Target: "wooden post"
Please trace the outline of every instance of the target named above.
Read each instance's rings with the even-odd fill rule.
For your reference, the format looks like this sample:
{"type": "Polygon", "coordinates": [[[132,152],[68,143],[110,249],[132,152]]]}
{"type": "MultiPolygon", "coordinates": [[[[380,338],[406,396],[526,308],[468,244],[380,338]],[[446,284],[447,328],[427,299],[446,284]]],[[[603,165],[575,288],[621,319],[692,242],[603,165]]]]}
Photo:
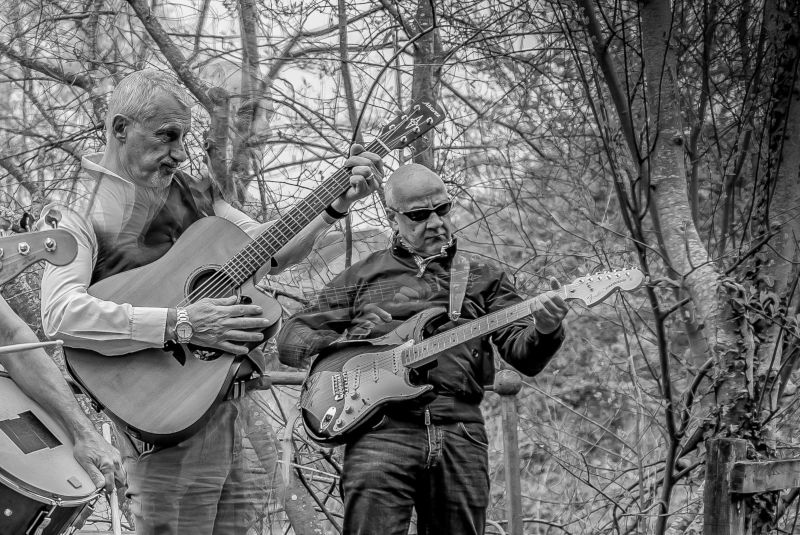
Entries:
{"type": "Polygon", "coordinates": [[[503,431],[504,461],[506,488],[508,507],[509,535],[523,535],[523,530],[521,496],[520,463],[518,440],[518,416],[516,402],[516,395],[520,391],[522,384],[521,376],[513,370],[501,370],[496,376],[493,390],[501,396],[501,410],[503,431]]]}
{"type": "Polygon", "coordinates": [[[747,441],[740,439],[712,439],[707,442],[706,469],[704,499],[704,535],[744,535],[746,511],[743,496],[732,493],[731,484],[731,470],[736,461],[745,459],[747,441]]]}

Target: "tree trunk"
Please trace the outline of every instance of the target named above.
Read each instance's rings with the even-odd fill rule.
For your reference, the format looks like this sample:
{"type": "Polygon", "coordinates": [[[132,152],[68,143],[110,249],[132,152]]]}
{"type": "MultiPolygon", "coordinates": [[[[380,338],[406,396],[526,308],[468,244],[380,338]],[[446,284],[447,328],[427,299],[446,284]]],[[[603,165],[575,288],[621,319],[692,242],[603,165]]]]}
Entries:
{"type": "MultiPolygon", "coordinates": [[[[760,172],[757,190],[759,193],[755,235],[774,233],[769,246],[756,257],[759,268],[754,284],[761,294],[760,305],[767,316],[785,315],[792,306],[794,287],[798,274],[798,241],[800,234],[800,153],[797,149],[800,138],[800,80],[798,80],[800,60],[800,30],[797,19],[797,4],[791,9],[781,10],[771,1],[765,5],[766,26],[774,60],[774,76],[765,159],[766,168],[760,172]]],[[[761,408],[767,413],[777,409],[779,387],[774,381],[782,364],[783,346],[782,325],[762,318],[758,323],[764,326],[759,333],[761,343],[756,354],[757,371],[756,376],[761,408]]]]}
{"type": "MultiPolygon", "coordinates": [[[[418,40],[415,45],[412,90],[412,101],[425,100],[437,103],[440,84],[441,70],[443,56],[437,28],[418,40]]],[[[435,3],[425,0],[418,0],[414,28],[419,32],[429,29],[434,25],[435,18],[434,7],[435,3]]],[[[411,148],[414,152],[413,161],[433,169],[434,163],[433,143],[424,139],[418,139],[412,143],[411,148]]],[[[432,132],[427,136],[433,136],[432,132]]]]}
{"type": "MultiPolygon", "coordinates": [[[[670,0],[649,0],[642,3],[640,11],[648,129],[645,171],[648,175],[651,214],[665,261],[670,269],[682,278],[681,282],[691,297],[711,353],[717,360],[718,401],[731,407],[724,414],[736,421],[740,418],[735,401],[740,392],[742,377],[736,362],[739,358],[734,327],[731,322],[727,297],[720,284],[720,273],[712,262],[695,226],[690,206],[684,151],[684,139],[677,83],[677,61],[670,38],[673,24],[670,0]]],[[[674,451],[670,448],[667,455],[658,518],[655,531],[659,535],[666,532],[673,481],[674,451]]],[[[667,397],[667,414],[674,410],[673,400],[667,397]]],[[[674,429],[670,429],[671,441],[675,440],[674,429]]]]}

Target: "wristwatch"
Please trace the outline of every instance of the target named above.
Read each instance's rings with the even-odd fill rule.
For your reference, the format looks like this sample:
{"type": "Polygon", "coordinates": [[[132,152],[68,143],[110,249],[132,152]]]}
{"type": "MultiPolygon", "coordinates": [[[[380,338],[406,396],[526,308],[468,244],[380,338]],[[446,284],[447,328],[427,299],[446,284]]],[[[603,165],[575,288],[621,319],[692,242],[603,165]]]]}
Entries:
{"type": "Polygon", "coordinates": [[[177,316],[177,321],[175,329],[177,343],[188,343],[191,339],[194,333],[193,327],[190,321],[187,310],[181,307],[176,308],[177,316]]]}

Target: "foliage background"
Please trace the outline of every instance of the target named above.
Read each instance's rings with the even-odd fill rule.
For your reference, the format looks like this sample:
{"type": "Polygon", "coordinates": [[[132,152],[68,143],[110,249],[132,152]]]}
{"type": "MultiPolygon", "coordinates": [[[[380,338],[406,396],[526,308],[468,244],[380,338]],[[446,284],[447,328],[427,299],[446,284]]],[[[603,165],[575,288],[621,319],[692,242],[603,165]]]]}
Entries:
{"type": "MultiPolygon", "coordinates": [[[[506,267],[526,295],[545,290],[551,276],[564,282],[601,270],[636,265],[651,276],[646,290],[614,297],[592,310],[574,304],[566,345],[540,377],[527,379],[519,398],[525,533],[698,533],[702,530],[704,441],[713,436],[744,437],[752,459],[790,457],[795,454],[797,297],[798,117],[798,3],[780,0],[626,1],[444,1],[100,0],[21,0],[0,9],[0,205],[36,214],[49,199],[69,199],[82,155],[102,149],[105,97],[123,75],[146,66],[174,71],[198,101],[189,143],[191,173],[210,173],[229,198],[260,220],[275,218],[333,171],[352,141],[361,140],[419,96],[436,99],[448,114],[429,150],[403,151],[386,159],[389,169],[412,157],[440,171],[458,202],[456,221],[466,248],[506,267]]],[[[335,532],[340,510],[336,480],[341,452],[320,450],[305,440],[300,428],[290,435],[295,390],[282,386],[264,395],[265,408],[272,416],[286,476],[259,530],[288,526],[287,511],[295,533],[335,532]],[[285,495],[297,495],[307,507],[293,510],[285,495]]],[[[374,196],[328,238],[306,264],[264,285],[280,291],[288,312],[330,276],[388,239],[380,196],[374,196]]],[[[492,492],[489,533],[507,529],[498,396],[489,393],[484,405],[491,436],[492,492]]],[[[748,525],[754,532],[792,533],[796,520],[796,490],[754,498],[748,525]]],[[[3,294],[29,323],[38,323],[36,272],[7,285],[3,294]]]]}

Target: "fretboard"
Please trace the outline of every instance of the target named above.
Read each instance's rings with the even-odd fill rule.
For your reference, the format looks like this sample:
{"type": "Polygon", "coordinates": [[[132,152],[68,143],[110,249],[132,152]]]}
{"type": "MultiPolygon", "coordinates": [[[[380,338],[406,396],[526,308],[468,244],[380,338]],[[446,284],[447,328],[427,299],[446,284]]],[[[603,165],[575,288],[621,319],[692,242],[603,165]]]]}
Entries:
{"type": "MultiPolygon", "coordinates": [[[[404,365],[410,367],[422,366],[432,361],[436,355],[466,341],[485,335],[532,314],[533,309],[538,305],[538,298],[532,298],[527,300],[471,321],[465,324],[428,338],[402,351],[401,356],[404,365]]],[[[557,290],[563,299],[567,298],[567,287],[563,287],[557,290]]]]}
{"type": "MultiPolygon", "coordinates": [[[[229,260],[221,269],[235,286],[240,286],[315,218],[332,202],[348,189],[350,182],[350,169],[340,169],[301,201],[293,206],[288,212],[229,260]]],[[[376,139],[365,148],[383,158],[389,153],[389,149],[380,139],[376,139]]]]}

